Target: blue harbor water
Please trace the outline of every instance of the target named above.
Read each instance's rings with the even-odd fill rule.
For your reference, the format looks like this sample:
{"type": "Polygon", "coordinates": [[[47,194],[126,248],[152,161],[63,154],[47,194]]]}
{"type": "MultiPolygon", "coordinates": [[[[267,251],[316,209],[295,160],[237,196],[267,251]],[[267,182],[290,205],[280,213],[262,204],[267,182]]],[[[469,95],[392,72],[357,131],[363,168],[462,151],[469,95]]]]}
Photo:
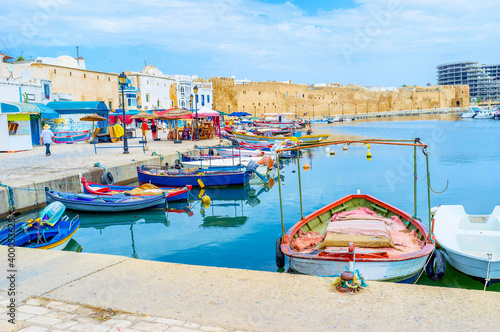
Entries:
{"type": "MultiPolygon", "coordinates": [[[[253,186],[206,190],[212,201],[210,207],[205,208],[198,202],[169,204],[170,212],[152,211],[108,215],[80,214],[81,226],[73,238],[81,245],[83,252],[121,255],[143,259],[168,262],[269,271],[277,271],[275,264],[275,242],[281,233],[278,179],[275,173],[275,186],[253,186]]],[[[436,192],[445,191],[440,194],[431,192],[431,205],[458,204],[465,206],[466,212],[474,214],[490,214],[495,205],[500,205],[500,121],[489,120],[461,121],[454,116],[420,118],[402,118],[380,121],[352,122],[313,126],[316,132],[362,138],[407,139],[421,138],[423,142],[429,145],[431,185],[436,192]]],[[[309,171],[301,170],[303,206],[304,216],[335,200],[359,190],[413,214],[414,210],[413,187],[414,175],[413,164],[414,152],[413,147],[386,146],[371,144],[372,160],[366,158],[367,146],[351,145],[343,152],[343,146],[332,146],[305,150],[299,165],[310,164],[309,171]]],[[[296,160],[288,160],[281,172],[284,222],[287,230],[301,218],[296,160]]],[[[443,281],[431,281],[423,275],[418,284],[478,289],[484,288],[481,283],[448,267],[443,281]]],[[[417,155],[418,161],[418,185],[417,216],[428,224],[428,212],[425,157],[419,148],[417,155]]],[[[500,290],[500,284],[492,285],[489,290],[500,290]]]]}

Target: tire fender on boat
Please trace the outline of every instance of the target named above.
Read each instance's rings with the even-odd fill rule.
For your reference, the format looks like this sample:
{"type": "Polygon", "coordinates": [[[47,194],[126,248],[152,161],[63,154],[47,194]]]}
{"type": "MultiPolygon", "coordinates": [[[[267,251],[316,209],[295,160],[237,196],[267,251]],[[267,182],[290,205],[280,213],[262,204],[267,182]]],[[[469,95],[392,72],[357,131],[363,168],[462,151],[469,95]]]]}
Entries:
{"type": "Polygon", "coordinates": [[[281,249],[281,237],[279,237],[276,241],[276,266],[279,268],[283,268],[285,264],[285,258],[283,253],[281,249]]]}
{"type": "Polygon", "coordinates": [[[425,268],[426,275],[432,280],[437,281],[442,279],[445,273],[446,267],[446,262],[443,253],[439,250],[435,249],[426,267],[425,268]]]}
{"type": "Polygon", "coordinates": [[[105,171],[102,176],[102,184],[106,184],[110,185],[114,184],[114,180],[113,176],[110,172],[106,171],[105,171]]]}

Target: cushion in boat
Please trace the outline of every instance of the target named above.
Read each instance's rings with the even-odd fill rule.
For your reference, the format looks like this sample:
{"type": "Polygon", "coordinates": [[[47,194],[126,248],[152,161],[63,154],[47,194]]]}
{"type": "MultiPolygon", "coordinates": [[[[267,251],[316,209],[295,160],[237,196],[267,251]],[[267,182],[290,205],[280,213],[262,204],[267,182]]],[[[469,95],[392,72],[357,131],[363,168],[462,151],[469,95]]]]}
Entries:
{"type": "Polygon", "coordinates": [[[349,220],[335,221],[329,223],[326,232],[325,238],[320,247],[322,249],[326,247],[347,247],[351,241],[356,247],[367,247],[371,248],[384,247],[394,247],[391,237],[383,220],[371,219],[372,220],[362,219],[357,219],[353,218],[349,220]]]}

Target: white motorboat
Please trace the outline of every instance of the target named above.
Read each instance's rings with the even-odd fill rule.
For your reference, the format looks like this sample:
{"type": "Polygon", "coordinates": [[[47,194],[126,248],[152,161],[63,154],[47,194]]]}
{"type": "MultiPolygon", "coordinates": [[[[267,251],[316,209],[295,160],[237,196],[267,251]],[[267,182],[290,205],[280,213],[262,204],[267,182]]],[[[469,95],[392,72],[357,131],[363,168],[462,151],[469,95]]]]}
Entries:
{"type": "Polygon", "coordinates": [[[472,109],[470,106],[468,111],[461,114],[461,118],[473,118],[475,117],[477,113],[473,108],[472,109]]]}
{"type": "Polygon", "coordinates": [[[483,110],[478,112],[474,118],[475,119],[494,119],[495,115],[495,111],[487,110],[483,110]]]}
{"type": "Polygon", "coordinates": [[[451,266],[459,271],[474,277],[482,278],[487,281],[492,280],[500,280],[500,206],[496,206],[490,215],[471,215],[467,214],[462,205],[442,205],[435,209],[434,218],[434,230],[435,238],[444,254],[445,258],[451,266]]]}

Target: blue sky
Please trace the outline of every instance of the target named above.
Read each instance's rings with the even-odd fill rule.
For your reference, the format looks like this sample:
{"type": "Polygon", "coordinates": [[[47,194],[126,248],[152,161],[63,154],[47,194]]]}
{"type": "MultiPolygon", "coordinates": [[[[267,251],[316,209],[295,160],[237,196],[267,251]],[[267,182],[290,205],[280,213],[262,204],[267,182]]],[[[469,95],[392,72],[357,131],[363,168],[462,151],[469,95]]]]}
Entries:
{"type": "Polygon", "coordinates": [[[140,71],[145,63],[154,65],[167,74],[186,74],[209,78],[213,76],[232,76],[258,81],[274,80],[301,83],[330,83],[395,86],[432,83],[436,81],[436,64],[464,60],[475,60],[481,63],[499,63],[500,45],[498,41],[500,3],[495,0],[476,2],[461,0],[310,0],[211,0],[85,0],[18,0],[4,3],[0,15],[0,49],[27,58],[42,56],[56,57],[65,54],[76,56],[76,45],[86,61],[88,69],[113,72],[140,71]]]}

